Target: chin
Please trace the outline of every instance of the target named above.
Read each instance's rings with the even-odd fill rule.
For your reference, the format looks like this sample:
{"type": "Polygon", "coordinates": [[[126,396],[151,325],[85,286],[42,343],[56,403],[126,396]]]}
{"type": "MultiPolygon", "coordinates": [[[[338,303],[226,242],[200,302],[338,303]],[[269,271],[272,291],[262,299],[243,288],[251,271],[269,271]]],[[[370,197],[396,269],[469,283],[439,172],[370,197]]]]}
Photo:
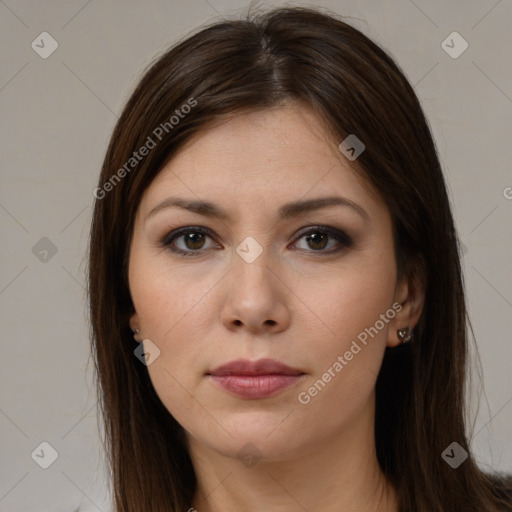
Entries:
{"type": "Polygon", "coordinates": [[[204,431],[205,436],[198,435],[194,436],[197,443],[207,445],[211,449],[229,458],[238,459],[250,468],[245,459],[254,460],[263,458],[266,462],[270,462],[289,458],[301,445],[300,440],[289,431],[280,427],[276,428],[279,422],[273,425],[273,431],[267,427],[258,429],[255,425],[235,426],[222,424],[230,434],[223,431],[225,435],[212,437],[212,430],[204,431]]]}

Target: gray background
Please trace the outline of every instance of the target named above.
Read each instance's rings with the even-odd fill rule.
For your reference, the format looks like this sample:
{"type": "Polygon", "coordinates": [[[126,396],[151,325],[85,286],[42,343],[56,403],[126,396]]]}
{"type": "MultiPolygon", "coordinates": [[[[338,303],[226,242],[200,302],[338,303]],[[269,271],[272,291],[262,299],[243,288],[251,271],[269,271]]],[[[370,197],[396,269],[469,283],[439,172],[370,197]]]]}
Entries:
{"type": "MultiPolygon", "coordinates": [[[[241,0],[133,1],[72,0],[68,1],[7,0],[0,3],[0,45],[3,54],[0,69],[0,145],[2,181],[0,200],[0,223],[3,239],[0,272],[0,297],[2,320],[2,368],[0,380],[0,511],[110,511],[107,481],[97,428],[96,405],[85,308],[84,275],[93,190],[112,129],[125,101],[149,60],[202,23],[246,11],[249,3],[241,0]],[[46,470],[35,462],[44,458],[39,443],[46,441],[58,452],[58,459],[46,470]],[[58,49],[45,60],[30,46],[33,41],[48,50],[49,40],[38,36],[46,31],[58,42],[58,49]]],[[[512,113],[511,35],[512,5],[510,0],[461,1],[393,0],[386,1],[337,0],[289,5],[319,5],[353,18],[348,21],[380,43],[394,55],[416,89],[431,124],[450,189],[459,235],[465,247],[464,266],[472,321],[482,365],[482,381],[475,364],[471,400],[472,447],[482,468],[512,471],[512,377],[510,373],[512,320],[512,145],[510,140],[512,113]],[[442,42],[455,30],[470,44],[465,52],[455,59],[442,48],[442,42]]],[[[453,51],[461,50],[460,41],[447,39],[453,51]]]]}

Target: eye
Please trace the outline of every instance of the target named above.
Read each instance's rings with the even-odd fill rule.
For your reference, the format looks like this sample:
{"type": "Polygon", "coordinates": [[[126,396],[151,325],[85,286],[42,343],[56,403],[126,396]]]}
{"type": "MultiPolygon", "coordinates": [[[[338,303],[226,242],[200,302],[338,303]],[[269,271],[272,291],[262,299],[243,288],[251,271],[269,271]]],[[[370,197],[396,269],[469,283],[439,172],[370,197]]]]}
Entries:
{"type": "Polygon", "coordinates": [[[200,250],[214,248],[211,246],[205,246],[205,240],[209,238],[211,240],[211,233],[207,228],[188,226],[190,227],[181,228],[170,233],[163,238],[160,243],[164,247],[168,248],[173,252],[181,254],[185,256],[194,256],[200,254],[200,250]]]}
{"type": "MultiPolygon", "coordinates": [[[[302,233],[299,238],[299,240],[304,239],[306,245],[305,250],[312,249],[312,252],[334,253],[345,247],[348,247],[352,245],[352,239],[344,232],[333,228],[320,226],[315,226],[302,233]],[[329,239],[339,242],[335,245],[333,250],[333,244],[329,242],[329,239]]],[[[302,250],[305,247],[298,247],[302,250]]]]}
{"type": "MultiPolygon", "coordinates": [[[[211,231],[209,229],[199,226],[190,226],[178,229],[168,234],[160,241],[160,245],[167,248],[172,252],[186,256],[197,256],[206,250],[220,247],[218,244],[214,243],[211,231]],[[209,245],[205,242],[209,239],[213,241],[209,245]]],[[[309,252],[316,252],[330,254],[352,245],[352,239],[344,232],[334,228],[323,226],[314,226],[308,228],[300,234],[298,240],[305,240],[306,247],[298,247],[299,250],[305,250],[309,252]],[[333,245],[333,241],[338,242],[333,245]]],[[[297,241],[293,244],[297,249],[297,241]]]]}

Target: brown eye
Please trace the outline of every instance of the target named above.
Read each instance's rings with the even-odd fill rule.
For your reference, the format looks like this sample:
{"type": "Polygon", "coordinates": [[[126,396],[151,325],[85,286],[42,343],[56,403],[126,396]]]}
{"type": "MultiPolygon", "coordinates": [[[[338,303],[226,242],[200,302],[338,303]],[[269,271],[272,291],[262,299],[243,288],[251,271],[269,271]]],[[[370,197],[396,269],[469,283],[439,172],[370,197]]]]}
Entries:
{"type": "Polygon", "coordinates": [[[193,256],[198,255],[210,248],[214,247],[215,244],[209,247],[206,245],[208,239],[213,240],[208,229],[200,227],[191,227],[181,228],[170,233],[161,240],[160,245],[168,248],[173,252],[181,254],[185,256],[193,256]]]}
{"type": "Polygon", "coordinates": [[[304,232],[300,235],[299,240],[305,240],[305,247],[297,247],[300,249],[308,250],[309,252],[332,253],[352,245],[352,239],[345,233],[336,229],[318,226],[318,227],[310,228],[308,231],[304,232]]]}

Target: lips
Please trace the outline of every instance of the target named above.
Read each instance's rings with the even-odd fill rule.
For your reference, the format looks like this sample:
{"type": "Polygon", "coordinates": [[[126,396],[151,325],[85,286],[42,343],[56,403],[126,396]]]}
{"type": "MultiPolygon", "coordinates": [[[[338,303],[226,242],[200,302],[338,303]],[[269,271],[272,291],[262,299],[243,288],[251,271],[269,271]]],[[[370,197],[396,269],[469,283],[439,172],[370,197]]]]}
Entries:
{"type": "Polygon", "coordinates": [[[240,398],[251,399],[260,399],[269,397],[274,395],[298,382],[305,373],[299,370],[272,359],[261,359],[256,361],[242,360],[231,361],[212,370],[207,375],[215,385],[228,392],[240,398]]]}
{"type": "Polygon", "coordinates": [[[207,374],[215,376],[238,375],[245,376],[268,375],[300,375],[305,373],[297,369],[292,368],[278,361],[271,359],[262,359],[255,361],[240,359],[222,365],[211,371],[207,374]]]}

